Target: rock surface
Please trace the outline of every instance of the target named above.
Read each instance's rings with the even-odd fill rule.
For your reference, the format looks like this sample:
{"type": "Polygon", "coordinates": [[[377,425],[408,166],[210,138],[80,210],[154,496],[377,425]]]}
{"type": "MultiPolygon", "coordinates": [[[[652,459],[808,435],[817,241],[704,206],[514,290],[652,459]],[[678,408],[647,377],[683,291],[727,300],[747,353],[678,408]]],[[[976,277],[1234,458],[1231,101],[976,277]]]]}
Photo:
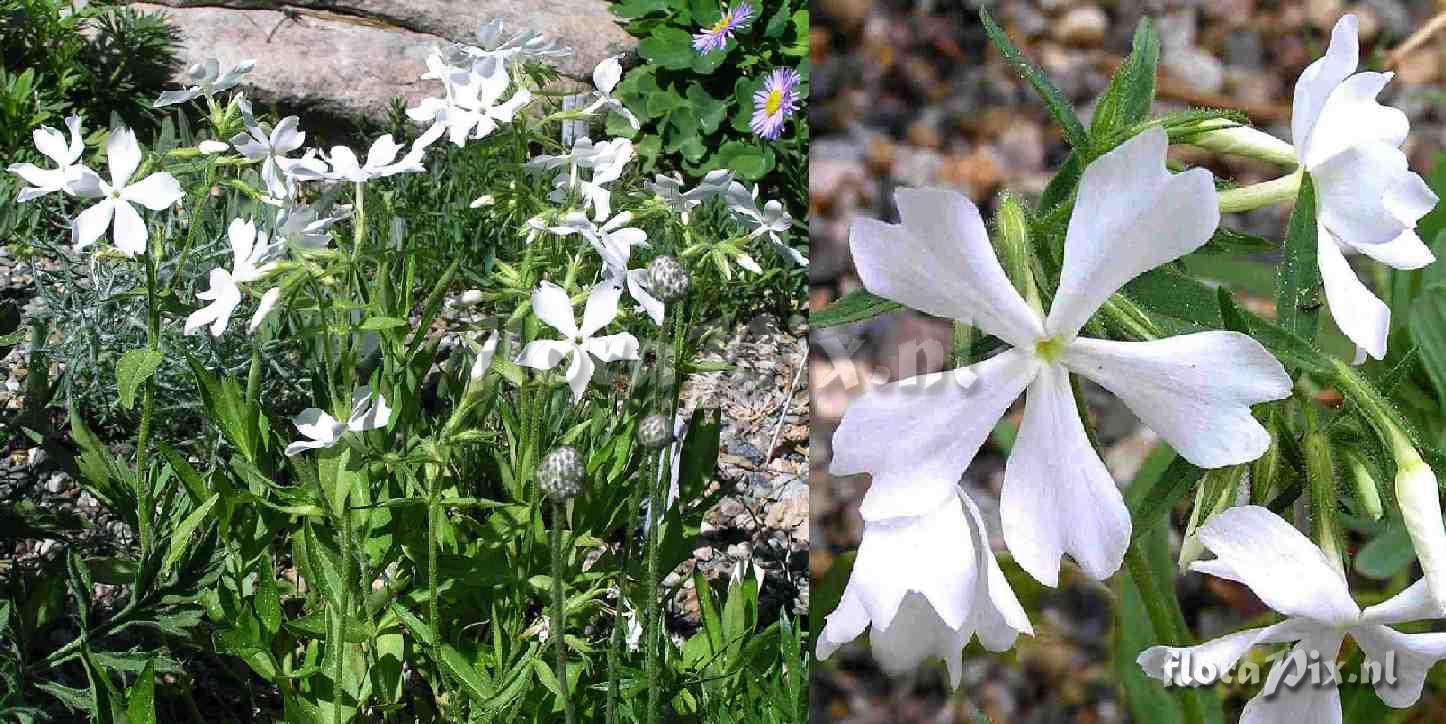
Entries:
{"type": "Polygon", "coordinates": [[[257,67],[242,83],[248,94],[264,104],[276,103],[289,111],[323,114],[335,118],[375,117],[385,113],[393,97],[401,97],[411,104],[435,92],[434,84],[420,80],[430,48],[449,41],[475,42],[475,30],[484,19],[501,18],[509,30],[534,30],[573,48],[574,54],[557,62],[564,76],[586,81],[596,63],[609,55],[632,50],[636,43],[613,19],[604,0],[579,0],[565,4],[543,0],[486,0],[463,2],[444,0],[302,0],[285,4],[267,0],[162,0],[158,3],[130,3],[135,10],[165,13],[181,33],[180,68],[215,55],[225,66],[247,58],[257,59],[257,67]]]}

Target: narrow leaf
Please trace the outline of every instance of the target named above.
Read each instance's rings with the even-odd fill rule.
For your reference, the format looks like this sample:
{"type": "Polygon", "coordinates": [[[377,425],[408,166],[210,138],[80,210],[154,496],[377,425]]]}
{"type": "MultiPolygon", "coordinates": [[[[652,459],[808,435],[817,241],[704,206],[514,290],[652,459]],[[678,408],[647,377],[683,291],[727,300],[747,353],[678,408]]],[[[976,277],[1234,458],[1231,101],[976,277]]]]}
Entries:
{"type": "Polygon", "coordinates": [[[1116,71],[1107,90],[1098,103],[1091,124],[1090,135],[1098,154],[1107,151],[1101,142],[1115,132],[1142,121],[1148,117],[1155,93],[1156,72],[1160,51],[1160,42],[1148,17],[1141,19],[1134,34],[1131,54],[1116,71]]]}
{"type": "Polygon", "coordinates": [[[1317,235],[1315,195],[1311,178],[1307,175],[1302,180],[1295,207],[1288,225],[1284,246],[1284,257],[1279,269],[1276,295],[1277,319],[1280,327],[1309,342],[1314,339],[1319,326],[1321,279],[1317,258],[1317,235]]]}
{"type": "Polygon", "coordinates": [[[151,659],[140,673],[135,683],[129,690],[127,710],[130,724],[153,724],[157,721],[154,706],[154,683],[155,673],[154,668],[155,662],[151,659]]]}
{"type": "Polygon", "coordinates": [[[981,7],[979,13],[980,19],[989,38],[1001,52],[1008,63],[1040,96],[1050,113],[1061,126],[1066,140],[1076,153],[1089,156],[1091,148],[1087,133],[1068,100],[1040,69],[1023,56],[1007,35],[996,23],[985,8],[981,7]]]}
{"type": "Polygon", "coordinates": [[[169,573],[175,564],[185,553],[190,546],[191,536],[202,523],[219,498],[219,494],[214,494],[184,518],[171,534],[168,550],[162,564],[162,575],[169,573]]]}
{"type": "Polygon", "coordinates": [[[810,315],[810,327],[815,329],[841,325],[866,320],[882,314],[901,309],[902,305],[875,295],[863,290],[856,290],[833,302],[819,312],[810,315]]]}
{"type": "Polygon", "coordinates": [[[123,408],[128,410],[133,407],[136,393],[141,384],[155,373],[163,359],[159,351],[144,349],[133,349],[124,353],[117,363],[116,371],[119,400],[123,408]]]}

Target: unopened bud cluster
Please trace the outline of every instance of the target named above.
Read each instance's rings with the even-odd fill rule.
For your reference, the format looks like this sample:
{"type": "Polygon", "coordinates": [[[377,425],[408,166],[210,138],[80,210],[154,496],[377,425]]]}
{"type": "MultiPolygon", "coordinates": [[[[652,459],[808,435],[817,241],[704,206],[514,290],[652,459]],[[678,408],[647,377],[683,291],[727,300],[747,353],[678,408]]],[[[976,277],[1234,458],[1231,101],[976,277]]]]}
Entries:
{"type": "Polygon", "coordinates": [[[638,438],[641,445],[647,449],[660,449],[671,441],[671,434],[667,420],[663,415],[651,415],[642,420],[638,428],[638,438]]]}
{"type": "Polygon", "coordinates": [[[652,261],[648,268],[649,289],[660,299],[666,302],[677,300],[687,294],[691,281],[686,269],[672,256],[660,256],[652,261]]]}
{"type": "Polygon", "coordinates": [[[537,481],[541,490],[551,498],[564,501],[575,497],[581,490],[585,469],[580,453],[574,447],[565,446],[554,449],[542,458],[536,472],[537,481]]]}

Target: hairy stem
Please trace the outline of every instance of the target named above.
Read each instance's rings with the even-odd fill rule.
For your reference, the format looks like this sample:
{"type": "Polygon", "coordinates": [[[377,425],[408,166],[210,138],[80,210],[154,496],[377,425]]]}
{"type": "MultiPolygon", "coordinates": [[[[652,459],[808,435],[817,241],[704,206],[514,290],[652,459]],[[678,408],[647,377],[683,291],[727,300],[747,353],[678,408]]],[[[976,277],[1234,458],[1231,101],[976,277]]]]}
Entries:
{"type": "MultiPolygon", "coordinates": [[[[1139,593],[1159,643],[1172,646],[1184,646],[1189,644],[1189,638],[1181,612],[1172,591],[1168,595],[1155,577],[1139,541],[1131,543],[1126,552],[1124,562],[1127,570],[1139,593]]],[[[1186,724],[1204,724],[1204,706],[1199,689],[1187,688],[1179,692],[1186,724]]]]}
{"type": "Polygon", "coordinates": [[[550,538],[552,565],[551,575],[552,583],[552,618],[550,634],[554,642],[555,670],[559,685],[559,691],[567,724],[574,724],[575,718],[569,694],[569,682],[566,663],[565,622],[565,601],[562,580],[564,565],[562,527],[565,518],[564,503],[555,497],[552,501],[552,516],[550,538]]]}

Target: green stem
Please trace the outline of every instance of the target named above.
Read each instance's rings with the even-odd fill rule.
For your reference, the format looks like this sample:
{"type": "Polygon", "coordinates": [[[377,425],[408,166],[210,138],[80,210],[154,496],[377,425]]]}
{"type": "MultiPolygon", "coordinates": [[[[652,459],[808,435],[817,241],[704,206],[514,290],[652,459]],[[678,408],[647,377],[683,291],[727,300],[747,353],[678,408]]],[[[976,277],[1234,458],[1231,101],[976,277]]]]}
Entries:
{"type": "Polygon", "coordinates": [[[344,566],[340,606],[336,613],[340,634],[336,639],[337,648],[333,665],[333,724],[339,724],[343,721],[342,710],[345,689],[343,677],[346,646],[346,623],[352,585],[354,581],[351,574],[351,523],[349,513],[343,505],[341,510],[333,511],[337,517],[340,530],[340,544],[343,554],[341,558],[344,566]]]}
{"type": "Polygon", "coordinates": [[[438,541],[437,537],[438,519],[441,509],[437,502],[435,477],[431,476],[428,485],[427,557],[429,596],[428,597],[428,616],[433,638],[431,649],[433,662],[436,667],[436,679],[439,683],[443,694],[442,698],[446,699],[447,687],[445,675],[440,662],[442,635],[439,625],[437,601],[438,595],[438,541]]]}
{"type": "Polygon", "coordinates": [[[1219,205],[1220,211],[1228,213],[1246,211],[1295,200],[1299,190],[1304,171],[1298,170],[1286,176],[1260,183],[1218,192],[1219,205]]]}
{"type": "Polygon", "coordinates": [[[624,535],[617,578],[618,599],[609,653],[608,692],[606,703],[606,722],[614,724],[618,721],[616,709],[619,696],[620,676],[620,658],[625,636],[624,593],[633,547],[633,527],[641,516],[642,491],[654,473],[652,461],[657,453],[652,450],[645,450],[644,458],[639,470],[640,483],[633,486],[625,511],[624,535]]]}
{"type": "MultiPolygon", "coordinates": [[[[151,482],[148,473],[148,449],[153,427],[155,382],[154,375],[147,377],[144,386],[141,420],[137,438],[136,471],[138,487],[138,523],[143,556],[149,553],[153,537],[152,526],[154,507],[151,501],[151,482]]],[[[148,245],[145,256],[147,313],[147,348],[152,352],[158,352],[160,336],[160,311],[156,293],[157,281],[154,245],[148,245]]]]}
{"type": "MultiPolygon", "coordinates": [[[[1171,646],[1184,646],[1189,644],[1189,638],[1182,615],[1173,594],[1167,596],[1154,576],[1140,544],[1137,540],[1131,543],[1126,553],[1124,561],[1128,574],[1136,586],[1159,643],[1171,646]]],[[[1203,724],[1205,720],[1202,694],[1198,689],[1188,688],[1179,692],[1186,724],[1203,724]]]]}
{"type": "Polygon", "coordinates": [[[562,579],[564,570],[562,528],[565,518],[564,503],[555,497],[552,501],[552,524],[550,534],[552,565],[551,575],[552,583],[552,618],[550,633],[554,641],[555,663],[555,670],[559,685],[559,690],[567,724],[574,724],[575,717],[569,694],[569,682],[566,663],[567,659],[565,639],[565,602],[562,579]]]}

